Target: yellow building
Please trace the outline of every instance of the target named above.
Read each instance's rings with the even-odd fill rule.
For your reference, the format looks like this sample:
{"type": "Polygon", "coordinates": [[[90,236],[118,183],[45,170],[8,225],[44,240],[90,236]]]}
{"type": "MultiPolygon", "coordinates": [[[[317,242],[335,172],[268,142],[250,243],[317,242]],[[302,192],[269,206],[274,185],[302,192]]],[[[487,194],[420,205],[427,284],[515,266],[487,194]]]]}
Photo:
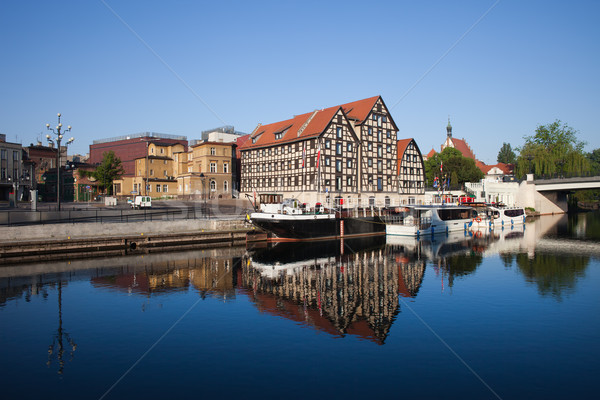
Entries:
{"type": "Polygon", "coordinates": [[[203,141],[191,146],[190,152],[188,151],[186,161],[182,160],[183,156],[178,154],[177,168],[180,173],[177,177],[177,191],[178,195],[185,197],[205,198],[209,199],[222,198],[231,198],[233,185],[232,179],[233,159],[233,143],[215,142],[203,141]]]}
{"type": "Polygon", "coordinates": [[[185,156],[185,147],[179,143],[174,143],[148,142],[145,155],[134,159],[135,176],[131,177],[123,177],[122,179],[114,181],[114,192],[117,196],[140,195],[147,195],[154,198],[167,197],[175,197],[177,194],[177,178],[178,168],[176,160],[180,159],[181,154],[185,156]]]}

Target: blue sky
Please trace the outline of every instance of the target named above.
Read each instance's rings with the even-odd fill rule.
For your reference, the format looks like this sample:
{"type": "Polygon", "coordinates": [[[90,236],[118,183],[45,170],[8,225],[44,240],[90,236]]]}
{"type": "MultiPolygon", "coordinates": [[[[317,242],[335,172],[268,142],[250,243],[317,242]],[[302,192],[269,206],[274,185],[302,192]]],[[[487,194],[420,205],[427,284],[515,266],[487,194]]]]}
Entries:
{"type": "Polygon", "coordinates": [[[227,124],[249,133],[258,124],[279,121],[298,114],[380,94],[390,109],[403,138],[414,137],[424,154],[444,141],[449,114],[455,137],[466,139],[482,162],[494,163],[503,141],[517,147],[540,125],[559,119],[579,131],[578,138],[587,142],[586,151],[600,147],[597,114],[599,110],[600,72],[600,1],[384,1],[341,2],[293,1],[286,2],[186,1],[7,1],[0,3],[0,41],[2,50],[0,104],[0,132],[7,135],[7,140],[27,145],[46,135],[45,124],[56,125],[56,113],[62,112],[64,125],[72,125],[75,140],[68,153],[86,153],[94,139],[151,131],[199,138],[200,131],[227,124]]]}

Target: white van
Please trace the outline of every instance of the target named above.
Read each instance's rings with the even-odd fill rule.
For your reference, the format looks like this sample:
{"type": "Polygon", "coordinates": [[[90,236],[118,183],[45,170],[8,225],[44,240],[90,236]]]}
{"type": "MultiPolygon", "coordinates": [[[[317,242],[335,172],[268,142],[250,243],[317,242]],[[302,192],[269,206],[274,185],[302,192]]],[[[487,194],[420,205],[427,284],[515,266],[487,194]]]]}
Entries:
{"type": "Polygon", "coordinates": [[[134,200],[131,203],[132,208],[136,209],[143,208],[151,208],[151,197],[147,196],[135,196],[134,200]]]}

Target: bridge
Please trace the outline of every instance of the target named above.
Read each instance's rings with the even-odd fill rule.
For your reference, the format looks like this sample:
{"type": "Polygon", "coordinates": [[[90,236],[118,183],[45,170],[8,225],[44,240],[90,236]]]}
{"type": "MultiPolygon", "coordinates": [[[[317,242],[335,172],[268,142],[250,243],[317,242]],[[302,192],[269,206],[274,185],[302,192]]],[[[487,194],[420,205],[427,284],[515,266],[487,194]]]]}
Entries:
{"type": "Polygon", "coordinates": [[[521,206],[533,208],[542,214],[547,214],[564,213],[568,211],[567,195],[574,191],[581,190],[600,189],[600,176],[574,177],[555,177],[547,179],[535,179],[533,175],[529,173],[526,180],[520,183],[517,203],[521,206]]]}

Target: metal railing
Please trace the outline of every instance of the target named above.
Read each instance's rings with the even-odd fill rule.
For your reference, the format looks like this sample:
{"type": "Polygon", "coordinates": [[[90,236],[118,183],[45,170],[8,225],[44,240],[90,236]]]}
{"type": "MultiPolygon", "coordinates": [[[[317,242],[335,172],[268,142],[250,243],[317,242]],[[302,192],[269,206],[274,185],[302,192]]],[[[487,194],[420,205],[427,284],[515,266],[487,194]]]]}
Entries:
{"type": "Polygon", "coordinates": [[[213,218],[210,208],[205,209],[193,207],[161,210],[152,209],[148,210],[130,210],[126,209],[118,210],[76,210],[54,211],[22,211],[18,210],[8,211],[0,211],[0,226],[16,226],[39,225],[63,223],[119,223],[153,221],[170,221],[190,219],[209,219],[213,218]]]}

